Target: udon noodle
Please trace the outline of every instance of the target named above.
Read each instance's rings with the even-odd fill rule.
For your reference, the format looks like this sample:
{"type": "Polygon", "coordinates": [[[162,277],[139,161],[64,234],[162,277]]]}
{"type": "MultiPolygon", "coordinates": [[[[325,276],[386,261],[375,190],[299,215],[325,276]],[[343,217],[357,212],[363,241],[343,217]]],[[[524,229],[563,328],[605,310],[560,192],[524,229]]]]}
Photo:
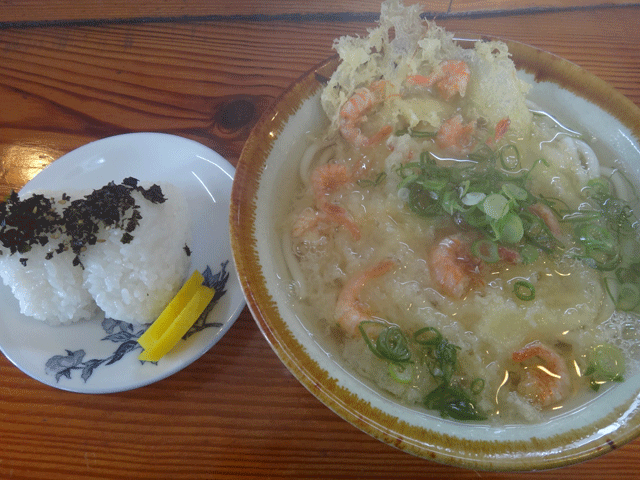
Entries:
{"type": "Polygon", "coordinates": [[[300,186],[282,228],[283,249],[292,280],[292,300],[307,310],[310,327],[356,372],[402,402],[460,420],[538,421],[550,412],[574,405],[625,378],[634,366],[633,354],[640,290],[640,257],[634,213],[635,189],[619,165],[600,161],[588,134],[565,126],[526,98],[529,86],[519,79],[504,42],[478,42],[472,50],[459,47],[448,32],[420,19],[417,7],[406,8],[394,1],[384,2],[380,23],[366,38],[343,37],[334,44],[343,60],[322,93],[322,104],[329,120],[327,129],[315,133],[299,163],[300,186]]]}

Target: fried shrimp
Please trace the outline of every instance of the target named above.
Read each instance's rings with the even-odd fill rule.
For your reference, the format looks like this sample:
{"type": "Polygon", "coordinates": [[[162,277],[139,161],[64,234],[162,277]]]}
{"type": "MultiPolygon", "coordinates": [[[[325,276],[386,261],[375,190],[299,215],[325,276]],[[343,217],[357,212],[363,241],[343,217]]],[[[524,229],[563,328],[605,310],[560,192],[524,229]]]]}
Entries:
{"type": "Polygon", "coordinates": [[[426,76],[420,75],[412,75],[407,77],[407,84],[412,85],[429,88],[435,86],[443,99],[447,101],[457,94],[464,97],[470,76],[470,69],[464,61],[450,60],[445,60],[438,65],[431,74],[426,76]]]}
{"type": "Polygon", "coordinates": [[[391,260],[383,260],[349,279],[340,292],[336,305],[335,312],[335,316],[339,325],[350,335],[355,335],[359,324],[363,321],[371,320],[371,315],[367,310],[366,306],[361,303],[359,299],[359,295],[368,282],[384,275],[394,268],[397,264],[391,260]]]}
{"type": "MultiPolygon", "coordinates": [[[[472,254],[472,242],[461,235],[452,235],[441,240],[432,250],[429,261],[431,275],[441,291],[446,295],[455,299],[463,298],[472,288],[484,285],[485,262],[472,254]]],[[[502,262],[514,265],[522,262],[522,257],[516,250],[508,247],[501,246],[497,247],[497,259],[502,262]]]]}
{"type": "Polygon", "coordinates": [[[502,139],[507,132],[510,126],[510,120],[507,116],[497,123],[495,128],[494,135],[487,140],[486,144],[491,147],[494,147],[497,142],[502,139]]]}
{"type": "Polygon", "coordinates": [[[352,96],[342,105],[339,115],[339,130],[344,139],[356,147],[360,148],[374,145],[380,142],[393,131],[390,125],[385,126],[372,136],[370,137],[365,136],[360,127],[367,112],[384,101],[385,89],[385,81],[378,81],[371,84],[369,88],[365,87],[356,90],[352,96]]]}
{"type": "Polygon", "coordinates": [[[464,123],[462,116],[460,114],[456,114],[444,122],[439,129],[436,135],[436,143],[439,148],[458,154],[466,154],[471,151],[476,142],[474,135],[476,128],[475,122],[464,123]]]}
{"type": "MultiPolygon", "coordinates": [[[[456,114],[445,121],[440,127],[436,135],[436,143],[438,147],[451,153],[458,154],[467,154],[471,152],[478,142],[478,130],[476,121],[464,122],[463,118],[460,114],[456,114]]],[[[493,135],[488,138],[485,143],[492,148],[504,137],[510,126],[510,121],[507,116],[497,123],[493,135]]]]}
{"type": "Polygon", "coordinates": [[[543,408],[559,403],[570,394],[571,382],[567,365],[563,358],[549,347],[539,341],[534,341],[512,354],[513,362],[520,363],[533,358],[539,359],[542,363],[532,364],[524,371],[524,375],[517,386],[518,393],[527,398],[530,402],[543,408]]]}
{"type": "Polygon", "coordinates": [[[300,238],[305,237],[317,239],[322,235],[327,221],[326,214],[311,207],[307,207],[300,213],[292,225],[291,236],[294,238],[300,238]]]}
{"type": "Polygon", "coordinates": [[[345,165],[339,164],[324,164],[315,169],[311,176],[311,182],[314,192],[317,208],[323,215],[317,220],[324,220],[332,222],[345,227],[351,234],[355,240],[359,239],[361,235],[359,227],[345,208],[330,201],[330,194],[337,190],[342,186],[354,180],[354,176],[348,171],[345,165]]]}
{"type": "Polygon", "coordinates": [[[431,274],[443,293],[452,298],[459,299],[466,295],[474,285],[484,284],[481,274],[483,265],[482,261],[471,254],[468,243],[458,235],[454,235],[441,240],[431,252],[429,261],[431,274]]]}

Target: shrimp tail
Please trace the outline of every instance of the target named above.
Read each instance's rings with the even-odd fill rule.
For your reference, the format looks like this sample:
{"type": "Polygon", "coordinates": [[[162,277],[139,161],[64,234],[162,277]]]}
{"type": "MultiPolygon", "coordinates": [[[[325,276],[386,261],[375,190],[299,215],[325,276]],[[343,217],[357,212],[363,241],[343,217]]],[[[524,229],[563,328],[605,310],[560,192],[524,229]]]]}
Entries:
{"type": "Polygon", "coordinates": [[[367,139],[366,141],[362,142],[360,146],[369,146],[377,144],[381,142],[385,138],[393,132],[393,126],[387,125],[382,128],[376,133],[367,139]]]}

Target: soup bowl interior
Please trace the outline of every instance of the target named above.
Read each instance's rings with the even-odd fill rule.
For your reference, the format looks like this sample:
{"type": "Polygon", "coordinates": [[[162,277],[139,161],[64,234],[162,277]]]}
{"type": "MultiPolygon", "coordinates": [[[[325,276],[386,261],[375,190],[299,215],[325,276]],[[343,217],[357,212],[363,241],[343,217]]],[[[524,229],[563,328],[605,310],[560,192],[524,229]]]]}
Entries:
{"type": "MultiPolygon", "coordinates": [[[[321,128],[325,121],[319,98],[323,82],[337,66],[338,58],[332,58],[299,79],[282,95],[254,129],[244,148],[236,171],[232,194],[230,218],[233,255],[248,305],[263,334],[283,363],[310,392],[341,417],[366,433],[410,454],[448,464],[473,469],[507,471],[549,469],[583,461],[603,454],[633,439],[640,431],[640,374],[633,375],[589,401],[568,409],[543,422],[525,426],[459,422],[442,418],[437,413],[402,405],[344,366],[336,357],[331,347],[323,342],[306,321],[307,311],[292,301],[291,280],[283,254],[281,220],[288,210],[298,182],[299,162],[305,148],[305,135],[321,128]]],[[[640,176],[640,110],[631,102],[601,80],[573,64],[550,54],[516,42],[507,42],[520,76],[533,86],[529,98],[569,126],[574,126],[598,139],[593,149],[600,155],[613,155],[627,164],[630,176],[637,183],[640,176]]]]}

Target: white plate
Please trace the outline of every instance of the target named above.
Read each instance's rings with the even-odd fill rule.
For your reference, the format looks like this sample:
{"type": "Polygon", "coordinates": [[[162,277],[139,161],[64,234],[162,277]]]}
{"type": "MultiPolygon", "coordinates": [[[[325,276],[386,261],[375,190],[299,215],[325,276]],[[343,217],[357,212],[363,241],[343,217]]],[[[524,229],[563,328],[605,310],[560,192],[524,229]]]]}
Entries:
{"type": "Polygon", "coordinates": [[[0,283],[0,348],[7,358],[26,374],[43,383],[64,390],[85,393],[109,393],[137,388],[162,379],[184,368],[209,350],[226,332],[238,317],[245,303],[231,256],[228,216],[234,168],[217,153],[198,143],[181,137],[155,133],[133,133],[102,139],[83,146],[61,157],[42,171],[21,190],[21,194],[40,189],[71,190],[100,187],[113,180],[118,183],[127,177],[134,177],[141,181],[171,182],[184,192],[190,209],[193,234],[190,272],[196,269],[202,271],[209,266],[220,282],[217,292],[223,292],[206,320],[206,327],[191,334],[157,363],[141,362],[137,358],[142,349],[135,340],[146,327],[117,321],[96,319],[67,326],[52,327],[20,314],[18,303],[7,286],[0,283]]]}

